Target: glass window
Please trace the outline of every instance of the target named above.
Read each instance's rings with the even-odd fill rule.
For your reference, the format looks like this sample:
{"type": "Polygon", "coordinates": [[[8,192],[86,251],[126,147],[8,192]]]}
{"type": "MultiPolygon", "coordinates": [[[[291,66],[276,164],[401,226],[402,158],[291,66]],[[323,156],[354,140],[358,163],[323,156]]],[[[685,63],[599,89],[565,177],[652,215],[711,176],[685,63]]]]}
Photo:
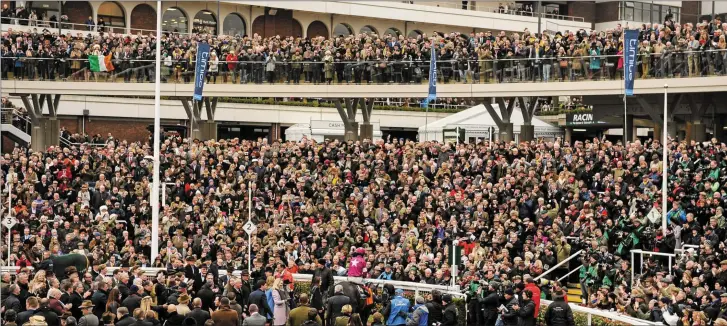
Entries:
{"type": "Polygon", "coordinates": [[[366,25],[362,27],[359,32],[362,34],[378,34],[375,28],[369,25],[366,25]]]}
{"type": "Polygon", "coordinates": [[[165,31],[169,31],[183,34],[188,32],[187,28],[188,24],[186,15],[178,8],[173,7],[168,9],[167,9],[163,15],[162,24],[162,29],[165,31]]]}
{"type": "Polygon", "coordinates": [[[385,37],[387,35],[389,35],[397,37],[400,35],[401,35],[401,33],[398,29],[394,28],[388,28],[384,33],[385,37]]]}
{"type": "Polygon", "coordinates": [[[126,22],[124,12],[120,5],[115,2],[105,2],[101,4],[98,13],[98,18],[103,20],[107,26],[124,27],[126,22]]]}
{"type": "Polygon", "coordinates": [[[28,6],[30,9],[35,11],[40,20],[50,20],[50,17],[55,16],[57,22],[59,13],[59,2],[55,1],[34,1],[30,2],[28,6]]]}
{"type": "Polygon", "coordinates": [[[239,35],[241,36],[246,34],[245,25],[244,21],[241,16],[235,13],[231,13],[224,18],[223,25],[223,35],[233,35],[231,36],[239,35]]]}
{"type": "Polygon", "coordinates": [[[197,13],[194,18],[193,25],[193,33],[204,33],[216,35],[217,33],[217,19],[211,11],[206,10],[202,10],[197,13]]]}
{"type": "Polygon", "coordinates": [[[337,37],[338,36],[348,36],[353,34],[353,30],[352,29],[349,25],[341,23],[340,23],[335,26],[335,27],[333,31],[333,36],[337,37]]]}

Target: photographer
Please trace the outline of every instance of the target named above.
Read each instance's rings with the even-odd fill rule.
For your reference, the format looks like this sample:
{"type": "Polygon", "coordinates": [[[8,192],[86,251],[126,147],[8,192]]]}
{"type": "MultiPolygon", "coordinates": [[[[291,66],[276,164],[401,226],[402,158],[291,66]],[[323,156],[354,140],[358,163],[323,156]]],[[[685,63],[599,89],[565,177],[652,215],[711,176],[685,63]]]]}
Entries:
{"type": "Polygon", "coordinates": [[[493,281],[486,285],[486,289],[487,290],[483,290],[485,287],[484,285],[478,288],[478,299],[480,308],[482,312],[482,323],[478,323],[478,325],[492,326],[496,323],[498,315],[497,309],[500,305],[501,297],[499,293],[500,283],[493,281]]]}
{"type": "Polygon", "coordinates": [[[583,265],[580,267],[579,274],[580,281],[582,293],[581,297],[584,304],[588,301],[589,295],[593,289],[597,287],[598,277],[598,255],[592,255],[587,258],[587,261],[583,261],[583,265]]]}

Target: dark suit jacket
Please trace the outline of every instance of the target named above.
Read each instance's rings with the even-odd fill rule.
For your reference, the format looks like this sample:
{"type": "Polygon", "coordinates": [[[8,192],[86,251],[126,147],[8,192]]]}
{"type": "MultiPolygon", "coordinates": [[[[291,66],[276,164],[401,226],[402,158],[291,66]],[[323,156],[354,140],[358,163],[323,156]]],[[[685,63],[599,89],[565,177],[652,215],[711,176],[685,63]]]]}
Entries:
{"type": "Polygon", "coordinates": [[[185,278],[189,279],[194,280],[193,287],[195,293],[200,289],[203,284],[200,271],[199,272],[199,268],[195,267],[194,268],[190,265],[186,265],[185,268],[185,278]]]}
{"type": "Polygon", "coordinates": [[[128,315],[126,315],[122,317],[122,318],[115,322],[114,326],[130,326],[136,323],[137,320],[133,317],[128,315]]]}
{"type": "Polygon", "coordinates": [[[340,293],[336,293],[336,294],[328,299],[327,308],[326,310],[327,314],[327,319],[332,322],[337,317],[342,315],[342,307],[350,303],[350,298],[340,293]]]}
{"type": "Polygon", "coordinates": [[[37,314],[37,310],[28,310],[21,312],[17,315],[16,322],[19,325],[23,325],[29,321],[30,317],[37,314]]]}
{"type": "Polygon", "coordinates": [[[124,307],[128,308],[128,312],[133,312],[135,309],[140,307],[141,300],[142,298],[137,294],[132,294],[124,300],[121,304],[124,307]]]}
{"type": "Polygon", "coordinates": [[[191,318],[195,320],[197,326],[203,326],[207,320],[208,320],[212,317],[208,311],[197,308],[196,308],[186,315],[186,317],[191,318]]]}
{"type": "Polygon", "coordinates": [[[260,289],[253,291],[250,295],[248,302],[249,305],[254,304],[258,305],[260,315],[267,316],[271,311],[270,307],[268,306],[267,299],[265,292],[260,289]]]}

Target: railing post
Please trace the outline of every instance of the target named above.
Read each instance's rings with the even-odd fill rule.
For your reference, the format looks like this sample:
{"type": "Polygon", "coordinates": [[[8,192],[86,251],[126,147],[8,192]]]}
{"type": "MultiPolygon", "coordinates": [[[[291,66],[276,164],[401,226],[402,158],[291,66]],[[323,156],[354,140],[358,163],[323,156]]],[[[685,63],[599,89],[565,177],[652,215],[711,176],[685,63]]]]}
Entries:
{"type": "Polygon", "coordinates": [[[635,252],[631,251],[631,288],[633,288],[634,284],[634,275],[635,277],[634,270],[635,269],[634,262],[634,253],[635,252]]]}
{"type": "Polygon", "coordinates": [[[668,256],[668,267],[669,273],[671,276],[672,270],[672,256],[668,256]]]}
{"type": "Polygon", "coordinates": [[[587,315],[587,325],[591,326],[592,324],[592,314],[589,312],[587,315]]]}

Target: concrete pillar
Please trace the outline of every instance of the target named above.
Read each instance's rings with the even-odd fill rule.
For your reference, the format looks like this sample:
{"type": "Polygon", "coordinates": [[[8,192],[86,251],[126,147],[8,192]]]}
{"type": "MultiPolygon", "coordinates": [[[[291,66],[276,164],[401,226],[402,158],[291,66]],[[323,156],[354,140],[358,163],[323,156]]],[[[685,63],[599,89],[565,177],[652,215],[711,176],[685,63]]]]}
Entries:
{"type": "Polygon", "coordinates": [[[678,123],[672,119],[667,121],[667,131],[669,136],[673,138],[675,138],[678,136],[678,132],[679,128],[678,123]]]}
{"type": "Polygon", "coordinates": [[[363,140],[363,139],[367,139],[372,140],[373,138],[373,125],[369,123],[362,123],[360,126],[360,134],[359,138],[363,140]]]}
{"type": "Polygon", "coordinates": [[[627,141],[631,142],[635,140],[636,138],[636,127],[634,124],[634,116],[632,115],[627,115],[626,121],[626,125],[624,129],[625,133],[627,130],[627,141]]]}
{"type": "Polygon", "coordinates": [[[534,132],[534,126],[532,125],[521,125],[520,130],[519,142],[528,142],[534,139],[535,139],[534,132]]]}
{"type": "Polygon", "coordinates": [[[217,122],[211,121],[202,121],[204,122],[200,122],[199,131],[200,129],[200,140],[216,140],[217,138],[217,129],[218,125],[217,122]]]}
{"type": "Polygon", "coordinates": [[[659,141],[663,142],[663,133],[662,129],[663,130],[661,125],[655,123],[653,127],[653,136],[652,138],[656,140],[661,140],[659,141]]]}
{"type": "Polygon", "coordinates": [[[345,129],[344,140],[347,141],[354,141],[354,142],[358,140],[358,122],[350,122],[351,127],[345,129]]]}
{"type": "Polygon", "coordinates": [[[565,130],[565,134],[564,139],[565,143],[571,143],[572,141],[573,128],[571,127],[566,127],[565,130]]]}
{"type": "Polygon", "coordinates": [[[727,131],[724,129],[727,124],[727,116],[723,114],[720,114],[715,116],[714,123],[714,136],[718,141],[719,142],[724,142],[727,138],[727,131]]]}
{"type": "Polygon", "coordinates": [[[514,134],[513,123],[503,123],[503,125],[501,129],[500,127],[499,134],[499,140],[502,141],[509,142],[513,140],[514,138],[514,134]]]}
{"type": "Polygon", "coordinates": [[[692,123],[691,132],[691,139],[696,141],[698,142],[702,142],[707,140],[706,129],[706,125],[704,124],[700,121],[695,121],[692,123]]]}
{"type": "Polygon", "coordinates": [[[36,152],[45,151],[50,146],[57,146],[59,143],[60,130],[59,122],[56,118],[40,117],[38,124],[33,126],[31,132],[31,149],[36,152]]]}
{"type": "Polygon", "coordinates": [[[191,129],[190,134],[189,136],[191,140],[197,139],[199,140],[203,140],[203,134],[201,129],[200,126],[194,126],[192,130],[191,129]]]}

